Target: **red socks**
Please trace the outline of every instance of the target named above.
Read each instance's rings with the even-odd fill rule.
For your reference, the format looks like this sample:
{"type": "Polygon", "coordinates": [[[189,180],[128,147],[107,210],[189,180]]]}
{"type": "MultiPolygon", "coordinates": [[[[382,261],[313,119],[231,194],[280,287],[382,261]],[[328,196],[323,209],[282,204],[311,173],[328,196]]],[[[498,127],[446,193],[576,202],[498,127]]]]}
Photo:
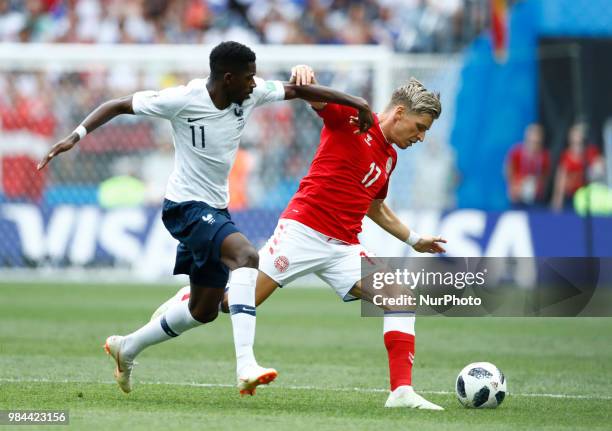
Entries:
{"type": "Polygon", "coordinates": [[[415,345],[415,337],[414,335],[398,331],[389,331],[384,334],[384,342],[387,350],[388,356],[390,376],[391,391],[394,391],[398,386],[411,385],[412,377],[412,368],[414,359],[415,345]]]}

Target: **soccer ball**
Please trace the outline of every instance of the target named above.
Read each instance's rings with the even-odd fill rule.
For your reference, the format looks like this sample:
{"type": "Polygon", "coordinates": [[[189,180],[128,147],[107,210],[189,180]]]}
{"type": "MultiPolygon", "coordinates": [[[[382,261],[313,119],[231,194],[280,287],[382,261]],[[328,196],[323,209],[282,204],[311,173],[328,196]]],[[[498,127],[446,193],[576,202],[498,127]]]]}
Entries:
{"type": "Polygon", "coordinates": [[[486,362],[476,362],[468,365],[462,369],[457,378],[456,383],[456,394],[459,401],[464,407],[471,408],[495,408],[504,401],[506,393],[506,380],[504,374],[493,364],[486,362]]]}

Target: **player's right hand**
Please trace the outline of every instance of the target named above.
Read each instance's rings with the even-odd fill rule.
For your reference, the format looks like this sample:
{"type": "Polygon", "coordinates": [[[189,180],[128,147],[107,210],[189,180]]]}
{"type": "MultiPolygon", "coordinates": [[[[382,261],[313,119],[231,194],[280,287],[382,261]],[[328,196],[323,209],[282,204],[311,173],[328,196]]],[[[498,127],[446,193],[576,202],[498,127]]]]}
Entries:
{"type": "Polygon", "coordinates": [[[54,157],[73,148],[78,141],[74,133],[67,137],[62,140],[58,142],[51,148],[47,154],[39,163],[37,167],[38,170],[42,170],[54,157]]]}
{"type": "MultiPolygon", "coordinates": [[[[314,85],[318,84],[314,71],[310,66],[306,65],[297,65],[291,68],[291,75],[289,83],[300,86],[305,85],[314,85]]],[[[322,110],[327,104],[323,102],[307,102],[316,110],[322,110]]]]}

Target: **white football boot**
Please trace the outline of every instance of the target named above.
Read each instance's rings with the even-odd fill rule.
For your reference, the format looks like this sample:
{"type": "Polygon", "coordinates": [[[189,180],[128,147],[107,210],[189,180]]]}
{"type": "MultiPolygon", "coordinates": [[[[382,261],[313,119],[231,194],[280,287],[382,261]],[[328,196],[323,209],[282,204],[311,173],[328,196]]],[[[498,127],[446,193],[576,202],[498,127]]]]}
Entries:
{"type": "Polygon", "coordinates": [[[429,410],[444,410],[443,408],[425,399],[421,396],[417,394],[411,386],[400,386],[391,392],[384,406],[390,408],[402,407],[429,410]]]}
{"type": "Polygon", "coordinates": [[[132,360],[127,360],[120,355],[124,337],[122,336],[114,335],[108,337],[105,342],[104,349],[108,355],[109,355],[116,361],[116,367],[114,372],[114,376],[120,388],[123,392],[128,393],[132,391],[131,375],[133,368],[136,363],[132,360]]]}
{"type": "Polygon", "coordinates": [[[256,386],[268,384],[275,380],[278,375],[277,371],[272,368],[264,368],[256,364],[244,366],[238,373],[237,380],[237,386],[241,395],[255,395],[256,386]]]}

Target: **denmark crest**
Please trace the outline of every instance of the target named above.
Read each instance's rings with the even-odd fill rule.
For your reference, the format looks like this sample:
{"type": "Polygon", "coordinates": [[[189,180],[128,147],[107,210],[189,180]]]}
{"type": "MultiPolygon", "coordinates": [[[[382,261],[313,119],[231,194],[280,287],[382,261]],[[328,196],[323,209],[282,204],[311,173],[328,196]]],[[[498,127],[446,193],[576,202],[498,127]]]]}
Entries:
{"type": "Polygon", "coordinates": [[[275,259],[274,264],[275,268],[280,272],[284,272],[288,269],[289,265],[289,261],[287,257],[285,256],[280,256],[275,259]]]}

